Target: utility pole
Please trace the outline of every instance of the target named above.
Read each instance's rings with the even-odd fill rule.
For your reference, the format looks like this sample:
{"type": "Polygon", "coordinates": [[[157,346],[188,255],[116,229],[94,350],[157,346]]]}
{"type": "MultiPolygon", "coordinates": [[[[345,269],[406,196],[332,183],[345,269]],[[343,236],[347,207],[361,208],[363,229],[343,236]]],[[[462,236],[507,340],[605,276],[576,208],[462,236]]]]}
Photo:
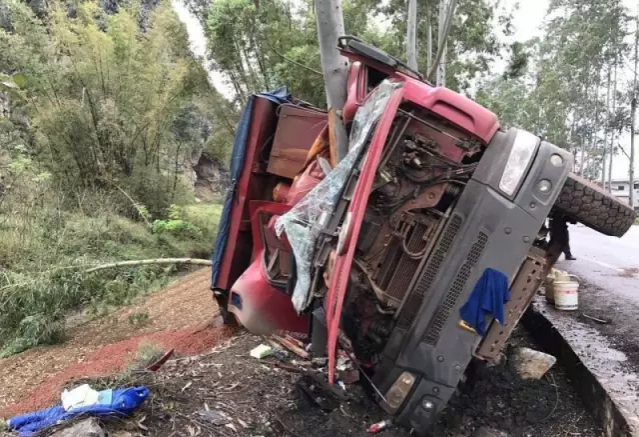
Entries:
{"type": "Polygon", "coordinates": [[[635,42],[634,47],[634,60],[633,81],[631,103],[631,119],[630,132],[631,136],[630,153],[629,176],[630,191],[629,198],[629,206],[634,209],[635,203],[634,175],[635,157],[635,125],[636,107],[637,103],[636,98],[637,76],[638,58],[639,32],[639,6],[636,21],[635,42]]]}
{"type": "Polygon", "coordinates": [[[417,71],[418,67],[417,60],[416,33],[417,23],[417,0],[408,0],[407,35],[406,43],[407,59],[407,63],[409,67],[417,71]]]}
{"type": "Polygon", "coordinates": [[[606,190],[605,189],[605,184],[606,180],[605,176],[606,166],[606,156],[608,141],[609,122],[610,114],[610,108],[609,104],[610,100],[610,96],[611,74],[610,67],[608,64],[607,81],[606,109],[606,120],[604,136],[604,142],[602,150],[602,172],[601,179],[602,189],[606,190]]]}
{"type": "MultiPolygon", "coordinates": [[[[597,83],[595,95],[595,101],[594,124],[594,129],[591,135],[591,139],[590,144],[588,155],[588,161],[587,159],[586,164],[589,168],[590,166],[591,155],[595,149],[596,150],[598,142],[599,124],[599,116],[600,108],[599,110],[600,102],[599,98],[601,83],[601,72],[602,67],[599,67],[597,74],[597,83]]],[[[592,177],[587,178],[592,181],[592,177]]],[[[591,172],[588,173],[592,174],[591,172]]],[[[594,165],[594,159],[593,162],[594,165]]]]}
{"type": "Polygon", "coordinates": [[[447,48],[446,37],[445,35],[447,2],[446,0],[440,0],[439,9],[438,38],[438,53],[441,49],[437,62],[437,75],[436,82],[437,86],[445,86],[447,54],[447,48]]]}
{"type": "MultiPolygon", "coordinates": [[[[615,128],[611,129],[610,148],[609,160],[608,183],[608,192],[611,193],[611,178],[613,167],[613,158],[614,154],[613,152],[615,136],[615,128]]],[[[617,59],[615,58],[614,72],[613,91],[612,115],[616,118],[616,102],[617,80],[617,59]]]]}
{"type": "Polygon", "coordinates": [[[445,86],[446,66],[446,54],[447,46],[446,41],[451,27],[457,0],[440,0],[439,7],[438,46],[437,52],[427,76],[429,80],[436,79],[436,86],[445,86]]]}
{"type": "Polygon", "coordinates": [[[329,117],[329,139],[331,150],[332,165],[336,165],[348,152],[348,140],[341,116],[346,97],[346,93],[348,69],[348,60],[340,54],[337,48],[339,38],[345,34],[341,0],[315,0],[315,5],[322,69],[324,77],[329,117]]]}
{"type": "Polygon", "coordinates": [[[431,70],[432,66],[432,57],[433,53],[432,34],[431,11],[427,11],[427,68],[427,74],[431,70]]]}
{"type": "MultiPolygon", "coordinates": [[[[582,177],[584,176],[584,167],[585,157],[587,146],[587,133],[582,133],[580,136],[580,152],[579,156],[580,162],[578,167],[579,169],[578,175],[582,177]]],[[[588,79],[585,84],[585,89],[581,92],[585,92],[586,102],[589,102],[589,93],[591,88],[590,83],[590,79],[588,79]]],[[[587,126],[587,121],[585,120],[587,117],[587,110],[584,111],[580,106],[581,112],[581,119],[584,120],[583,124],[587,126]]],[[[587,70],[590,71],[590,65],[587,70]]]]}

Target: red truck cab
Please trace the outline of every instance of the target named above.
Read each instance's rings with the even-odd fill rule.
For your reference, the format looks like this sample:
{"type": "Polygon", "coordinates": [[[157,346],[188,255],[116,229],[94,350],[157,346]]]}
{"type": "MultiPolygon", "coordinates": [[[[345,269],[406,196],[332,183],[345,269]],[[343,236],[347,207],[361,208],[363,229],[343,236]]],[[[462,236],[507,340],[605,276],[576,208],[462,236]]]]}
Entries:
{"type": "MultiPolygon", "coordinates": [[[[379,403],[403,425],[426,436],[457,386],[471,359],[494,360],[557,256],[561,241],[545,242],[546,217],[559,212],[576,216],[592,207],[575,203],[574,190],[591,190],[568,174],[573,162],[572,154],[521,129],[501,130],[496,115],[477,103],[450,90],[432,86],[398,60],[352,37],[340,38],[341,52],[351,60],[347,102],[341,115],[349,135],[349,152],[340,162],[336,160],[329,139],[326,113],[289,97],[284,91],[253,96],[245,109],[237,131],[231,167],[232,187],[227,197],[213,258],[212,288],[225,316],[260,334],[286,329],[310,335],[314,354],[329,354],[329,382],[335,382],[335,358],[338,347],[350,348],[371,376],[379,403]],[[493,275],[503,284],[496,308],[473,321],[464,319],[462,308],[473,302],[486,275],[493,275]]],[[[614,204],[615,217],[597,213],[596,218],[616,224],[606,229],[582,214],[579,219],[595,229],[620,237],[634,221],[634,213],[614,204]]]]}

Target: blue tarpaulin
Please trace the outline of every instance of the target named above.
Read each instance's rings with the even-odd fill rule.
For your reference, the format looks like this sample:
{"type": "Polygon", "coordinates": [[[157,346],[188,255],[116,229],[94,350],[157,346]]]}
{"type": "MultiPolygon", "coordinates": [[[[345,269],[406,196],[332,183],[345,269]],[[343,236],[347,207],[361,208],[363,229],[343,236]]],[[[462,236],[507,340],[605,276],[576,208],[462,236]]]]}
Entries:
{"type": "Polygon", "coordinates": [[[256,94],[250,96],[246,105],[243,110],[236,130],[233,147],[230,165],[230,173],[231,183],[224,202],[224,206],[219,225],[211,260],[213,265],[212,270],[211,286],[215,288],[218,277],[219,270],[223,254],[227,243],[230,224],[231,213],[238,183],[243,169],[246,149],[251,121],[254,101],[257,96],[262,97],[267,99],[278,105],[292,101],[291,97],[286,87],[282,87],[274,91],[266,93],[256,94]]]}
{"type": "Polygon", "coordinates": [[[144,401],[150,393],[148,388],[144,387],[136,387],[134,388],[118,389],[110,391],[108,398],[112,400],[110,403],[100,404],[76,408],[66,411],[63,406],[56,406],[39,411],[16,416],[10,419],[7,424],[9,429],[17,432],[23,437],[28,437],[43,429],[53,425],[59,422],[63,422],[79,415],[94,416],[98,417],[111,416],[121,417],[131,415],[144,401]]]}

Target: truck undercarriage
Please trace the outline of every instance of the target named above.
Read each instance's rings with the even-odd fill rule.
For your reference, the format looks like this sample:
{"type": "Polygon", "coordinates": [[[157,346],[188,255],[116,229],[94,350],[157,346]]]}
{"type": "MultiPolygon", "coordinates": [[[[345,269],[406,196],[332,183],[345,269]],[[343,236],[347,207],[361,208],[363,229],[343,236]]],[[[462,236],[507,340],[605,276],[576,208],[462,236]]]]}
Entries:
{"type": "Polygon", "coordinates": [[[214,256],[212,287],[225,315],[259,334],[281,329],[309,334],[315,355],[329,354],[329,382],[333,382],[337,348],[351,350],[370,376],[380,405],[418,435],[425,435],[446,404],[472,358],[494,361],[547,272],[560,254],[563,241],[546,241],[546,219],[551,216],[559,220],[574,218],[609,235],[622,236],[634,220],[634,212],[570,173],[573,155],[521,129],[500,130],[497,118],[485,108],[449,90],[430,86],[383,53],[352,38],[342,40],[342,51],[353,61],[349,82],[349,101],[342,116],[350,135],[348,156],[337,163],[325,114],[291,98],[273,94],[256,96],[248,105],[246,123],[238,128],[231,172],[235,179],[227,201],[214,256]],[[479,284],[490,275],[504,280],[501,302],[472,321],[461,317],[460,308],[472,304],[477,293],[487,293],[479,284]]]}

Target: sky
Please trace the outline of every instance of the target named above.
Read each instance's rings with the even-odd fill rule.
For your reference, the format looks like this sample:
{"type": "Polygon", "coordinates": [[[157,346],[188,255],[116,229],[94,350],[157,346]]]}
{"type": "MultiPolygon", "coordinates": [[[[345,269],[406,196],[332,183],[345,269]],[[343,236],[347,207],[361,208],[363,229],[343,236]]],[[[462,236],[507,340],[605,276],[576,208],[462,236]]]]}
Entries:
{"type": "Polygon", "coordinates": [[[513,24],[515,28],[515,39],[521,41],[526,40],[541,34],[540,28],[544,19],[546,10],[549,4],[549,0],[500,0],[509,10],[519,4],[519,9],[515,12],[513,24]]]}
{"type": "Polygon", "coordinates": [[[191,50],[195,56],[202,59],[205,68],[208,72],[209,79],[209,83],[214,87],[226,98],[232,98],[234,93],[231,88],[227,84],[223,74],[215,70],[209,61],[206,61],[206,41],[203,27],[199,20],[189,11],[182,0],[172,0],[172,6],[178,17],[185,25],[188,33],[191,50]]]}

